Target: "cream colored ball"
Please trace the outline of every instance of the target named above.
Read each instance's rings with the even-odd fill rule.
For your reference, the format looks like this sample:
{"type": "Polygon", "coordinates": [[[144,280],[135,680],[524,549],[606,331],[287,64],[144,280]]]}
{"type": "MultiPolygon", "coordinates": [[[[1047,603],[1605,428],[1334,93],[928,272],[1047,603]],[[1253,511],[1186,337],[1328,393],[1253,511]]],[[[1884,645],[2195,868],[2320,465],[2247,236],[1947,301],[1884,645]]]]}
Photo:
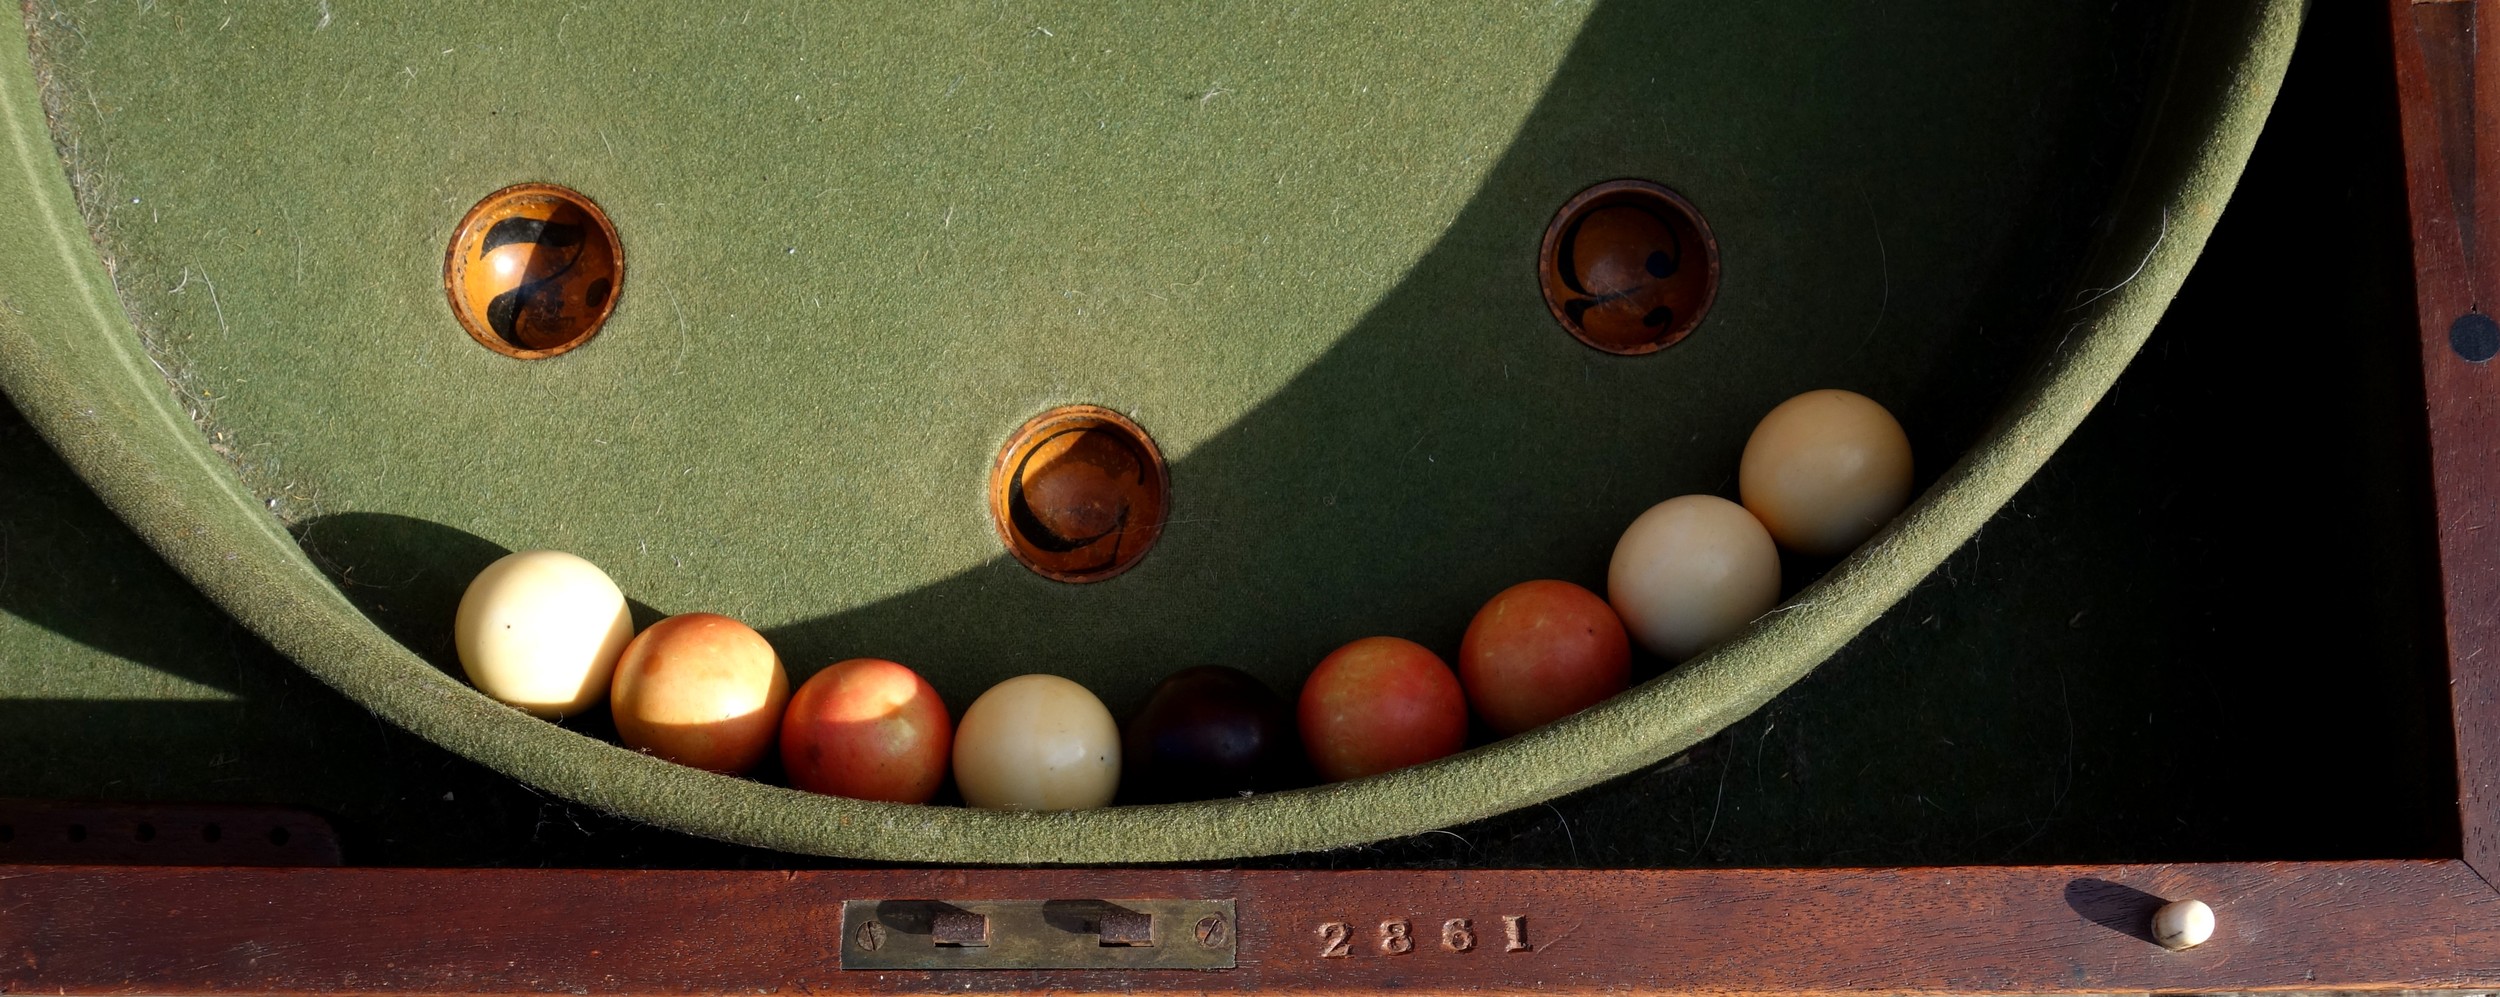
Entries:
{"type": "Polygon", "coordinates": [[[1104,704],[1083,686],[1059,676],[1035,674],[1008,679],[988,689],[969,706],[955,730],[952,771],[966,803],[979,808],[1022,810],[1075,810],[1109,805],[1118,787],[1121,766],[1120,731],[1104,704]]]}
{"type": "Polygon", "coordinates": [[[1778,405],[1758,423],[1747,443],[1740,462],[1739,489],[1743,504],[1784,548],[1815,556],[1838,556],[1856,548],[1902,510],[1911,498],[1913,470],[1910,442],[1899,424],[1881,404],[1852,391],[1829,389],[1806,392],[1778,405]]]}
{"type": "Polygon", "coordinates": [[[2204,943],[2210,939],[2216,929],[2216,918],[2212,909],[2200,900],[2187,899],[2166,904],[2155,912],[2151,927],[2155,940],[2165,947],[2175,951],[2188,949],[2204,943]]]}
{"type": "Polygon", "coordinates": [[[1777,546],[1761,523],[1738,504],[1710,495],[1687,495],[1661,502],[1634,520],[1617,544],[1608,572],[1608,599],[1635,640],[1657,655],[1679,662],[1731,637],[1776,604],[1781,584],[1777,546]]]}
{"type": "Polygon", "coordinates": [[[609,691],[613,668],[634,632],[626,599],[615,583],[591,562],[569,553],[542,550],[512,553],[491,564],[470,583],[457,610],[454,626],[455,650],[471,683],[491,698],[544,718],[557,718],[581,712],[600,702],[609,691]]]}

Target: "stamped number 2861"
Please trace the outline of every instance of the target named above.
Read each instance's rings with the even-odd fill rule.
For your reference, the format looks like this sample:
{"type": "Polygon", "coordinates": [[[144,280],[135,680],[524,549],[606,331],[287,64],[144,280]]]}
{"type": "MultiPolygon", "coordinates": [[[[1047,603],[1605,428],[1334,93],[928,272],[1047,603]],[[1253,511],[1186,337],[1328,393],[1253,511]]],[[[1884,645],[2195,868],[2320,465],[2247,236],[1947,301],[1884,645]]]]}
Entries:
{"type": "MultiPolygon", "coordinates": [[[[1368,944],[1384,955],[1397,956],[1411,954],[1419,947],[1415,923],[1406,917],[1381,920],[1371,937],[1358,939],[1354,925],[1343,920],[1321,923],[1316,930],[1322,944],[1319,954],[1322,958],[1348,958],[1357,944],[1368,944]]],[[[1479,946],[1477,928],[1470,918],[1452,918],[1440,922],[1438,944],[1443,951],[1454,953],[1471,952],[1479,946]]],[[[1500,918],[1501,937],[1498,941],[1505,952],[1531,952],[1533,948],[1528,936],[1528,925],[1526,916],[1506,915],[1500,918]]]]}

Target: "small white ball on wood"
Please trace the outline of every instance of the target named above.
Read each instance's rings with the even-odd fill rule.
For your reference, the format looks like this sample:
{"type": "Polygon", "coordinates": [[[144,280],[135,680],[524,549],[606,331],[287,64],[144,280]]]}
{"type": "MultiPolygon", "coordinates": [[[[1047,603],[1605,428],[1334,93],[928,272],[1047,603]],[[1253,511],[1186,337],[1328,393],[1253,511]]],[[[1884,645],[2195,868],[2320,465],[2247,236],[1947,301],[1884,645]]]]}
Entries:
{"type": "Polygon", "coordinates": [[[1634,639],[1660,657],[1679,662],[1731,637],[1776,604],[1781,584],[1778,551],[1765,527],[1740,505],[1711,495],[1685,495],[1662,502],[1635,519],[1618,542],[1608,570],[1608,599],[1634,639]]]}
{"type": "Polygon", "coordinates": [[[627,601],[618,586],[593,563],[569,553],[540,550],[509,554],[486,567],[469,585],[458,608],[454,625],[455,648],[469,680],[487,696],[535,715],[552,719],[583,712],[606,697],[617,660],[634,633],[627,601]]]}
{"type": "Polygon", "coordinates": [[[2207,904],[2193,899],[2174,901],[2158,909],[2152,919],[2152,932],[2155,940],[2166,948],[2176,951],[2195,947],[2210,939],[2216,927],[2215,914],[2207,904]]]}

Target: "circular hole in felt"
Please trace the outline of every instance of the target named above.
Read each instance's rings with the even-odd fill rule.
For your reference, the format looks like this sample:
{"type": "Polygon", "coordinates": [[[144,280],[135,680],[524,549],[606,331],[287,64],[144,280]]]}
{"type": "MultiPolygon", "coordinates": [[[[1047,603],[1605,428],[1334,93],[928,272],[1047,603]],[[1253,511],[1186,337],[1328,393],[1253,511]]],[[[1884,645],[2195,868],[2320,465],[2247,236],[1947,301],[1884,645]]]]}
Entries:
{"type": "Polygon", "coordinates": [[[622,246],[609,219],[594,202],[577,192],[553,184],[529,183],[499,189],[476,204],[460,221],[445,252],[443,284],[458,324],[478,343],[504,355],[522,359],[543,359],[572,350],[595,336],[613,310],[623,278],[622,246]]]}
{"type": "Polygon", "coordinates": [[[214,822],[203,826],[201,833],[202,840],[214,844],[222,839],[222,827],[214,822]]]}
{"type": "Polygon", "coordinates": [[[151,823],[142,822],[134,828],[133,836],[136,841],[144,843],[153,841],[156,836],[156,830],[151,823]]]}
{"type": "Polygon", "coordinates": [[[1163,455],[1143,428],[1123,415],[1098,406],[1080,405],[1054,408],[1030,420],[1012,435],[997,456],[990,478],[990,507],[1000,538],[1015,557],[1034,572],[1062,582],[1087,583],[1115,577],[1142,559],[1159,538],[1169,506],[1169,476],[1163,455]]]}
{"type": "Polygon", "coordinates": [[[83,843],[87,837],[87,828],[82,824],[70,824],[66,830],[66,839],[73,843],[83,843]]]}
{"type": "Polygon", "coordinates": [[[1700,324],[1714,300],[1720,271],[1716,241],[1698,210],[1670,189],[1645,180],[1625,179],[1598,184],[1573,197],[1556,214],[1546,229],[1539,256],[1540,289],[1553,316],[1570,334],[1597,350],[1620,355],[1648,354],[1680,342],[1700,324]]]}

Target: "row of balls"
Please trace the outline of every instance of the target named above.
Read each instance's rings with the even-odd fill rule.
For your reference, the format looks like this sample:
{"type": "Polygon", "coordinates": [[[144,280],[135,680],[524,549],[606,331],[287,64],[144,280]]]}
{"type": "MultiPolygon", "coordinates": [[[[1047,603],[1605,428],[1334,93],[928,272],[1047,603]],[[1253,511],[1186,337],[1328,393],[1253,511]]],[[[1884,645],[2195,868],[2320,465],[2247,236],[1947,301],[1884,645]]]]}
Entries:
{"type": "Polygon", "coordinates": [[[1311,762],[1328,779],[1355,778],[1440,758],[1463,748],[1470,709],[1497,736],[1518,734],[1600,703],[1628,687],[1629,639],[1674,664],[1732,637],[1776,604],[1781,590],[1780,549],[1811,557],[1832,557],[1852,551],[1907,506],[1914,479],[1908,437],[1887,409],[1861,394],[1821,389],[1790,398],[1763,417],[1748,440],[1737,474],[1741,503],[1699,494],[1669,498],[1636,517],[1619,539],[1609,562],[1606,599],[1565,581],[1536,580],[1507,588],[1479,609],[1462,638],[1456,675],[1431,650],[1389,636],[1361,639],[1327,656],[1304,683],[1298,715],[1311,762]]]}
{"type": "Polygon", "coordinates": [[[791,785],[808,791],[901,803],[928,803],[949,775],[972,807],[1051,810],[1209,798],[1368,776],[1443,757],[1465,747],[1470,713],[1498,736],[1521,733],[1599,703],[1629,685],[1631,641],[1674,663],[1729,638],[1779,598],[1779,548],[1824,557],[1852,550],[1906,505],[1912,480],[1908,438],[1883,406],[1852,392],[1829,390],[1804,393],[1772,410],[1749,437],[1738,475],[1741,504],[1705,494],[1674,497],[1647,510],[1624,531],[1609,565],[1606,599],[1568,581],[1536,580],[1506,588],[1481,607],[1464,633],[1455,670],[1424,646],[1393,636],[1359,638],[1327,655],[1307,678],[1292,711],[1258,679],[1235,669],[1205,665],[1169,676],[1123,732],[1097,696],[1056,675],[1019,675],[985,690],[955,722],[933,686],[905,665],[869,657],[836,662],[794,691],[770,642],[742,622],[709,612],[671,616],[635,635],[624,594],[595,564],[561,551],[528,551],[502,557],[472,580],[455,618],[455,649],[471,682],[490,697],[545,718],[571,716],[607,700],[620,739],[628,748],[727,775],[749,772],[777,750],[791,785]]]}

